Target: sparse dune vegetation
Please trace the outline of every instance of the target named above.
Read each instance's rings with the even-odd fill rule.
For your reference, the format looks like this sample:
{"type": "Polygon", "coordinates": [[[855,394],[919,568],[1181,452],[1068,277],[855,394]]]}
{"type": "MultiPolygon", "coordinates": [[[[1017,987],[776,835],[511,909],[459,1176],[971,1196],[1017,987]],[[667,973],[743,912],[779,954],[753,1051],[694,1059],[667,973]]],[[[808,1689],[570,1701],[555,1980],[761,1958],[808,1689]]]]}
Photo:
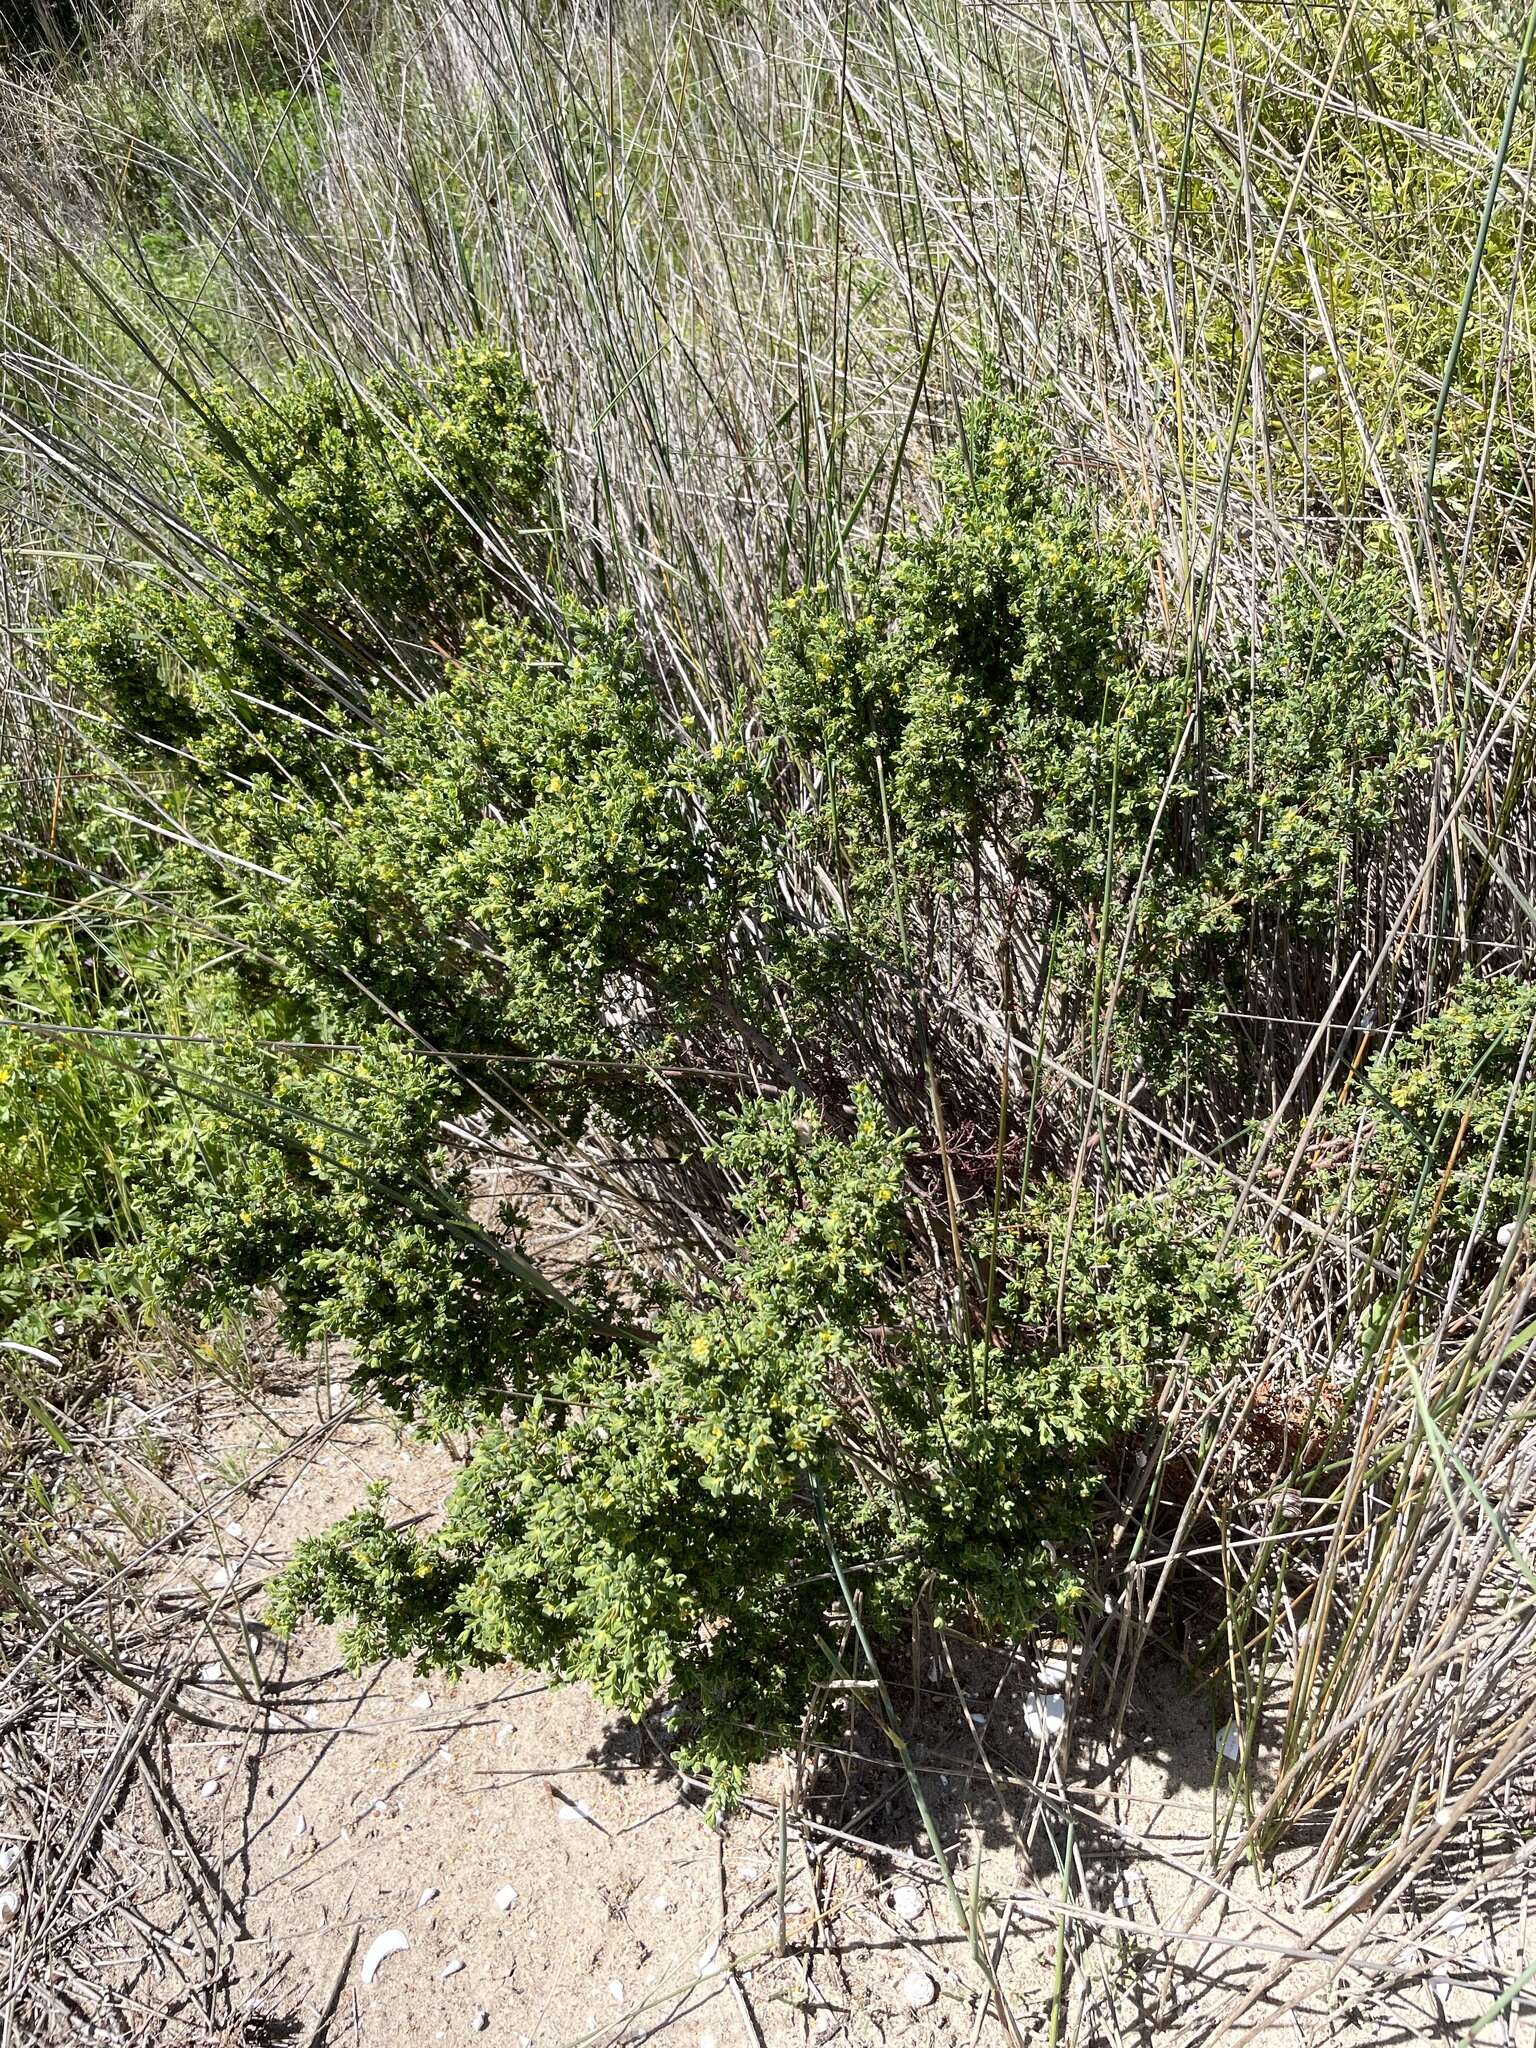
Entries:
{"type": "MultiPolygon", "coordinates": [[[[507,1666],[580,1687],[637,1734],[648,1766],[699,1808],[699,1827],[770,1824],[776,1906],[729,1958],[737,2020],[759,2044],[822,2038],[788,1905],[791,1840],[920,1861],[964,1963],[924,1950],[886,2018],[848,1976],[847,2039],[1517,2041],[1536,2008],[1523,1948],[1536,1763],[1535,9],[948,0],[142,0],[0,13],[0,2040],[337,2041],[350,1956],[307,2007],[254,1990],[212,1936],[197,1997],[149,1975],[99,1976],[100,1915],[82,1890],[150,1740],[220,1725],[165,1602],[221,1641],[231,1585],[249,1667],[231,1695],[274,1725],[253,1642],[488,1684],[507,1666]],[[1126,1776],[1148,1700],[1176,1696],[1210,1734],[1204,1834],[1161,1862],[1187,1873],[1197,1907],[1138,1900],[1096,1857],[1159,1857],[1126,1776]],[[310,1456],[338,1415],[389,1445],[235,1572],[210,1609],[164,1576],[302,1443],[310,1456]],[[1001,1800],[1019,1861],[1011,1889],[984,1868],[978,1803],[1001,1800]],[[1230,1971],[1190,1945],[1243,1889],[1230,1971]],[[1448,1975],[1443,1943],[1473,1920],[1483,1946],[1448,1975]],[[55,1754],[64,1727],[137,1732],[55,1754]],[[282,1405],[324,1391],[313,1442],[282,1405]]],[[[490,1999],[455,2025],[515,2040],[639,2041],[642,2013],[569,2026],[490,1999]]],[[[170,1779],[143,1765],[166,1843],[191,1843],[170,1779]]]]}

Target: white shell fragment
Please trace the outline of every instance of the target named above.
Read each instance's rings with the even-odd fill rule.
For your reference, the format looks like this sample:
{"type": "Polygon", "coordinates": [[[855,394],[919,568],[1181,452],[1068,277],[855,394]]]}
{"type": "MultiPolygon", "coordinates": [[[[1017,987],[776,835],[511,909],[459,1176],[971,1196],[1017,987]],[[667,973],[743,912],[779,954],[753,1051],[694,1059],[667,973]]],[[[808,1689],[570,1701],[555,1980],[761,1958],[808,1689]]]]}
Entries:
{"type": "Polygon", "coordinates": [[[19,1915],[21,1907],[21,1893],[14,1888],[0,1892],[0,1933],[9,1928],[19,1915]]]}
{"type": "Polygon", "coordinates": [[[621,1980],[616,1979],[608,1981],[608,1995],[615,2004],[621,2006],[624,2002],[624,1988],[621,1980]]]}
{"type": "Polygon", "coordinates": [[[504,1913],[509,1912],[518,1901],[519,1895],[516,1889],[509,1884],[499,1888],[495,1895],[495,1904],[498,1911],[504,1913]]]}
{"type": "Polygon", "coordinates": [[[1240,1761],[1243,1753],[1242,1736],[1233,1724],[1228,1723],[1216,1735],[1216,1753],[1225,1761],[1235,1763],[1240,1761]]]}
{"type": "Polygon", "coordinates": [[[8,1843],[0,1847],[0,1878],[7,1877],[22,1861],[22,1849],[18,1844],[8,1843]]]}
{"type": "Polygon", "coordinates": [[[419,1908],[425,1907],[439,1896],[439,1891],[437,1887],[429,1886],[422,1891],[417,1902],[419,1908]]]}
{"type": "Polygon", "coordinates": [[[900,1990],[902,2001],[907,2008],[914,2011],[921,2010],[934,2003],[938,1994],[936,1982],[924,1970],[914,1968],[902,1979],[900,1990]]]}
{"type": "Polygon", "coordinates": [[[210,1778],[204,1781],[199,1788],[200,1796],[206,1800],[217,1796],[220,1789],[217,1779],[210,1778]]]}
{"type": "Polygon", "coordinates": [[[1518,1228],[1517,1224],[1511,1221],[1506,1223],[1500,1227],[1497,1233],[1497,1242],[1500,1248],[1507,1248],[1517,1234],[1518,1228]]]}
{"type": "Polygon", "coordinates": [[[433,1695],[427,1691],[423,1691],[414,1698],[412,1703],[414,1710],[423,1711],[430,1709],[433,1704],[433,1695]]]}
{"type": "Polygon", "coordinates": [[[699,1959],[697,1966],[697,1975],[701,1980],[722,1970],[720,1937],[717,1935],[708,1942],[699,1959]]]}
{"type": "Polygon", "coordinates": [[[1066,1702],[1058,1693],[1034,1692],[1025,1696],[1023,1703],[1023,1717],[1026,1730],[1037,1740],[1043,1742],[1053,1738],[1065,1727],[1067,1716],[1066,1702]]]}
{"type": "Polygon", "coordinates": [[[472,2016],[470,2024],[473,2031],[478,2032],[484,2031],[489,2026],[489,2016],[487,2012],[481,2009],[477,2009],[472,2016]]]}
{"type": "Polygon", "coordinates": [[[453,1958],[439,1971],[440,1979],[446,1980],[466,1969],[467,1965],[463,1958],[453,1958]]]}
{"type": "Polygon", "coordinates": [[[924,1893],[916,1886],[899,1886],[892,1893],[892,1909],[898,1919],[908,1923],[914,1922],[921,1917],[925,1904],[924,1893]]]}
{"type": "Polygon", "coordinates": [[[584,1822],[604,1832],[601,1823],[586,1804],[558,1787],[551,1787],[557,1803],[557,1821],[561,1824],[584,1822]]]}
{"type": "Polygon", "coordinates": [[[406,1935],[398,1929],[391,1929],[377,1936],[365,1955],[361,1972],[361,1980],[364,1985],[372,1985],[381,1966],[389,1957],[407,1949],[409,1945],[406,1935]]]}

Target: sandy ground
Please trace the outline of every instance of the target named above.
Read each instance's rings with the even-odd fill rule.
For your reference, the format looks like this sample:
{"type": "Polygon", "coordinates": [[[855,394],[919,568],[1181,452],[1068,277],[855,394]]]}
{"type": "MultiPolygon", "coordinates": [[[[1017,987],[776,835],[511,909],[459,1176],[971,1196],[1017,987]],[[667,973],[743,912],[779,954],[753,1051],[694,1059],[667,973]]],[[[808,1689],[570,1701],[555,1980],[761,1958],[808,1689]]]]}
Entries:
{"type": "MultiPolygon", "coordinates": [[[[1388,1950],[1405,1923],[1303,1911],[1304,1862],[1262,1883],[1245,1869],[1224,1889],[1208,1873],[1231,1790],[1206,1708],[1168,1672],[1149,1666],[1118,1746],[1054,1725],[1071,1687],[1069,1666],[927,1645],[906,1733],[958,1887],[952,1898],[933,1858],[906,1778],[850,1696],[846,1743],[759,1771],[750,1808],[717,1830],[641,1729],[618,1722],[580,1689],[558,1691],[511,1669],[447,1685],[397,1665],[347,1675],[324,1628],[283,1644],[260,1625],[263,1583],[298,1538],[357,1505],[370,1481],[388,1477],[401,1512],[433,1510],[452,1474],[448,1456],[404,1443],[384,1418],[328,1413],[331,1389],[311,1386],[231,1406],[179,1489],[205,1510],[164,1574],[186,1681],[166,1741],[167,1813],[131,1799],[113,1822],[124,1838],[122,1916],[160,1939],[108,1947],[95,2023],[56,2038],[166,2043],[166,2048],[396,2048],[483,2035],[489,2044],[764,2048],[1075,2041],[1085,2048],[1191,2042],[1386,2043],[1461,2039],[1524,1959],[1519,1889],[1417,1901],[1419,1946],[1406,1963],[1388,1950]],[[191,1858],[218,1910],[202,1929],[181,1919],[191,1858]],[[367,1954],[385,1934],[403,1938],[366,1982],[367,1954]],[[980,1959],[963,1929],[968,1915],[986,1932],[980,1959]]],[[[1511,2045],[1522,2035],[1504,2014],[1477,2038],[1511,2045]]]]}

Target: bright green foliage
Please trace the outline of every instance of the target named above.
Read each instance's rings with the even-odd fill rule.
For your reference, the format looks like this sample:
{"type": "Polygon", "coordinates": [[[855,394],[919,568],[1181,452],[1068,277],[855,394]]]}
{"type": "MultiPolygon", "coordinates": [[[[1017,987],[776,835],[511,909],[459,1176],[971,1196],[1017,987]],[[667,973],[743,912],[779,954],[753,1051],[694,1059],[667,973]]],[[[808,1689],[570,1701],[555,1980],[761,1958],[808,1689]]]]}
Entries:
{"type": "MultiPolygon", "coordinates": [[[[148,1093],[132,1049],[112,1035],[137,1023],[126,981],[89,915],[61,901],[56,853],[38,840],[70,831],[74,792],[54,791],[0,762],[0,1337],[62,1362],[90,1349],[103,1294],[100,1260],[133,1221],[122,1181],[142,1124],[148,1093]]],[[[15,1352],[0,1356],[0,1394],[44,1364],[15,1352]]]]}
{"type": "MultiPolygon", "coordinates": [[[[35,1308],[42,1315],[44,1289],[61,1296],[69,1269],[103,1249],[124,1221],[119,1175],[143,1106],[128,1062],[102,1040],[70,1036],[75,1025],[99,1032],[129,1021],[109,967],[93,957],[88,939],[67,927],[35,929],[0,927],[0,1115],[0,1325],[35,1308]]],[[[19,1335],[33,1342],[48,1334],[29,1320],[19,1335]]]]}
{"type": "Polygon", "coordinates": [[[1325,935],[1353,895],[1357,857],[1379,842],[1400,810],[1406,789],[1429,765],[1433,732],[1425,726],[1419,686],[1403,673],[1399,643],[1402,593],[1395,575],[1377,566],[1352,580],[1325,578],[1317,585],[1294,573],[1283,583],[1270,626],[1256,649],[1250,697],[1245,705],[1234,684],[1227,692],[1227,771],[1231,779],[1224,835],[1242,895],[1305,936],[1325,935]]]}
{"type": "Polygon", "coordinates": [[[207,593],[185,596],[151,580],[61,615],[47,642],[58,682],[150,747],[188,750],[213,779],[270,764],[323,785],[335,758],[325,739],[365,723],[372,699],[422,670],[431,681],[496,595],[495,548],[509,549],[532,517],[544,480],[548,449],[519,368],[504,351],[475,347],[454,353],[413,387],[387,379],[350,391],[334,378],[305,374],[275,394],[211,400],[186,515],[210,546],[207,593]]]}
{"type": "MultiPolygon", "coordinates": [[[[1137,230],[1165,238],[1177,196],[1178,235],[1168,250],[1181,340],[1171,344],[1168,295],[1161,283],[1137,307],[1152,355],[1188,393],[1196,381],[1214,422],[1263,410],[1252,426],[1282,492],[1302,490],[1344,513],[1380,510],[1382,475],[1404,505],[1418,502],[1430,428],[1470,269],[1527,10],[1431,4],[1431,0],[1364,0],[1342,13],[1275,0],[1209,7],[1204,0],[1136,7],[1136,37],[1151,85],[1121,148],[1117,196],[1137,230]],[[1245,371],[1256,322],[1260,376],[1245,371]]],[[[1513,177],[1493,214],[1444,419],[1437,488],[1453,531],[1471,507],[1473,477],[1482,474],[1478,528],[1462,591],[1469,608],[1501,604],[1502,494],[1523,492],[1517,423],[1531,417],[1529,323],[1519,284],[1525,254],[1522,209],[1513,177]]],[[[1529,161],[1533,121],[1528,90],[1512,136],[1511,167],[1529,161]]],[[[1213,466],[1219,446],[1200,451],[1213,466]]]]}
{"type": "Polygon", "coordinates": [[[206,1073],[184,1073],[180,1086],[201,1102],[192,1128],[166,1131],[155,1167],[143,1171],[144,1272],[152,1291],[207,1321],[247,1305],[256,1290],[277,1290],[282,1335],[300,1348],[322,1337],[349,1345],[356,1376],[429,1427],[495,1408],[506,1394],[535,1380],[551,1344],[569,1344],[562,1311],[530,1286],[508,1215],[495,1236],[473,1222],[466,1207],[468,1171],[442,1144],[441,1127],[459,1092],[445,1069],[378,1033],[359,1051],[303,1059],[230,1045],[206,1073]]]}
{"type": "Polygon", "coordinates": [[[1156,1039],[1177,1028],[1181,1056],[1220,1045],[1217,1011],[1241,1003],[1244,961],[1326,933],[1351,904],[1356,863],[1386,828],[1427,751],[1417,694],[1398,673],[1400,591],[1387,572],[1286,582],[1266,633],[1247,659],[1157,663],[1136,648],[1144,583],[1135,550],[1098,537],[1089,511],[1052,486],[1038,422],[1029,411],[990,400],[969,415],[968,467],[950,466],[945,506],[931,531],[896,544],[886,565],[867,564],[848,615],[809,595],[789,601],[780,617],[767,670],[770,716],[809,766],[825,764],[828,791],[819,817],[877,930],[891,898],[885,821],[898,872],[951,890],[962,882],[964,857],[985,837],[1057,930],[1057,967],[1067,989],[1086,994],[1123,950],[1128,971],[1119,1009],[1132,1051],[1157,1062],[1156,1039]]]}
{"type": "Polygon", "coordinates": [[[410,1648],[429,1666],[519,1659],[592,1684],[604,1699],[633,1713],[670,1694],[687,1754],[712,1771],[717,1797],[729,1797],[746,1762],[794,1728],[817,1680],[831,1676],[832,1576],[815,1500],[876,1631],[891,1629],[919,1597],[969,1624],[1018,1632],[1069,1608],[1082,1589],[1076,1561],[1094,1516],[1102,1460],[1142,1414],[1152,1377],[1181,1360],[1210,1371],[1244,1356],[1263,1255],[1251,1240],[1221,1242],[1222,1205],[1190,1182],[1172,1205],[1129,1199],[1064,1239],[1065,1191],[1051,1190],[1005,1243],[993,1344],[924,1329],[900,1301],[911,1223],[904,1139],[857,1090],[851,1131],[840,1138],[788,1099],[747,1109],[728,1126],[718,1159],[737,1187],[739,1250],[698,1295],[661,1305],[645,1350],[583,1351],[482,1441],[433,1535],[390,1530],[383,1499],[302,1549],[277,1590],[276,1617],[286,1626],[308,1611],[348,1623],[347,1651],[357,1661],[410,1648]],[[1067,1259],[1066,1317],[1055,1314],[1056,1268],[1067,1259]]]}
{"type": "Polygon", "coordinates": [[[1154,1195],[1122,1195],[1087,1215],[1054,1187],[1033,1196],[1004,1246],[1005,1281],[999,1297],[1005,1324],[1030,1330],[1045,1343],[1059,1319],[1078,1372],[1112,1380],[1142,1374],[1154,1379],[1181,1361],[1198,1375],[1214,1377],[1246,1355],[1254,1340],[1254,1312],[1273,1262],[1258,1236],[1235,1228],[1233,1195],[1192,1167],[1176,1174],[1154,1195]]]}
{"type": "Polygon", "coordinates": [[[65,613],[48,638],[56,686],[110,716],[123,756],[142,739],[205,856],[179,858],[169,884],[197,919],[218,918],[266,1000],[274,986],[351,1033],[388,1014],[424,1030],[435,1044],[499,1053],[562,1122],[580,1117],[602,1085],[589,1064],[656,1047],[747,991],[727,945],[744,905],[763,893],[763,833],[751,810],[759,775],[739,744],[702,748],[668,718],[627,623],[568,608],[554,638],[498,610],[488,536],[527,521],[542,483],[547,449],[514,361],[492,350],[464,350],[424,376],[416,390],[376,383],[360,396],[315,375],[237,409],[215,409],[191,504],[222,564],[215,592],[192,598],[150,582],[65,613]],[[588,1063],[575,1075],[531,1067],[532,1059],[588,1063]]]}
{"type": "Polygon", "coordinates": [[[319,628],[366,644],[383,638],[455,636],[464,620],[483,611],[490,595],[482,521],[510,537],[530,518],[545,478],[549,452],[516,360],[497,348],[460,349],[425,376],[419,387],[379,379],[354,394],[331,375],[303,374],[276,396],[216,400],[210,411],[208,445],[194,469],[194,505],[255,599],[296,631],[319,628]]]}
{"type": "Polygon", "coordinates": [[[1440,1009],[1375,1058],[1334,1119],[1335,1135],[1348,1146],[1345,1172],[1351,1205],[1378,1226],[1386,1252],[1441,1280],[1471,1233],[1491,1241],[1502,1226],[1517,1219],[1528,1199],[1536,1134],[1536,984],[1503,977],[1481,979],[1469,972],[1440,1009]]]}
{"type": "Polygon", "coordinates": [[[909,1555],[934,1573],[931,1596],[938,1610],[965,1615],[990,1631],[1018,1635],[1052,1609],[1065,1616],[1082,1590],[1078,1564],[1099,1496],[1105,1456],[1138,1422],[1159,1379],[1178,1368],[1211,1378],[1241,1367],[1254,1349],[1254,1311],[1274,1258],[1254,1233],[1234,1231],[1231,1197],[1198,1175],[1183,1174],[1154,1196],[1121,1196],[1095,1212],[1073,1201],[1069,1187],[1046,1183],[999,1240],[993,1351],[977,1350],[969,1376],[945,1379],[939,1411],[925,1429],[926,1484],[907,1501],[909,1555]]]}
{"type": "Polygon", "coordinates": [[[1047,448],[1032,411],[990,399],[970,410],[965,451],[945,465],[945,505],[932,531],[897,537],[883,562],[868,561],[856,578],[847,610],[833,609],[824,591],[801,593],[782,607],[769,659],[766,696],[774,724],[800,756],[827,767],[840,813],[841,843],[856,866],[882,860],[887,813],[907,866],[929,881],[947,885],[1010,789],[1010,767],[1033,719],[1048,708],[1079,722],[1098,723],[1129,669],[1145,589],[1139,551],[1100,536],[1089,508],[1052,484],[1047,448]]]}
{"type": "MultiPolygon", "coordinates": [[[[287,962],[290,981],[313,999],[336,1002],[360,990],[444,1041],[583,1062],[609,1059],[691,1014],[723,974],[719,959],[738,893],[721,870],[731,834],[721,831],[720,767],[666,723],[628,627],[571,611],[563,647],[514,623],[479,627],[442,688],[420,705],[380,700],[368,756],[346,776],[342,803],[305,807],[270,780],[225,802],[220,842],[241,859],[289,878],[286,889],[252,888],[244,933],[252,948],[287,962]],[[626,989],[628,1023],[615,1021],[626,989]]],[[[575,1093],[589,1101],[599,1082],[587,1072],[575,1093]]]]}
{"type": "MultiPolygon", "coordinates": [[[[0,869],[0,1240],[0,1336],[35,1347],[57,1362],[46,1374],[92,1373],[111,1326],[118,1262],[141,1224],[134,1184],[145,1154],[168,1114],[165,1067],[146,1031],[198,1032],[229,1027],[229,977],[206,972],[206,958],[184,939],[139,916],[108,888],[96,889],[92,868],[122,846],[122,828],[77,811],[78,789],[43,813],[17,816],[15,836],[0,827],[7,869],[0,869]]],[[[0,1386],[34,1370],[11,1359],[0,1386]]]]}
{"type": "Polygon", "coordinates": [[[144,583],[67,610],[50,628],[44,641],[56,687],[64,698],[82,702],[113,722],[107,745],[123,757],[187,751],[197,743],[224,698],[215,679],[228,675],[235,664],[234,629],[228,614],[213,606],[192,603],[159,585],[144,583]]]}

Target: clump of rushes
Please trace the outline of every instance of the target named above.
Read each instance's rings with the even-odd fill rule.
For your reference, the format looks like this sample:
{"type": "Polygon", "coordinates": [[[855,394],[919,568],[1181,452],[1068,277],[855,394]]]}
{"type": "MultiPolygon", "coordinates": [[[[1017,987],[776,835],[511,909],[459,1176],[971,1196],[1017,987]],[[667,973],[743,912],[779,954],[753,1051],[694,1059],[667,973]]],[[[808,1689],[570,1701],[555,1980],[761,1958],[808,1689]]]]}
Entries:
{"type": "MultiPolygon", "coordinates": [[[[1181,340],[1154,331],[1164,306],[1150,296],[1139,305],[1152,363],[1170,370],[1196,357],[1213,418],[1254,418],[1278,479],[1353,518],[1415,497],[1438,418],[1437,494],[1447,526],[1469,530],[1461,601],[1514,624],[1502,497],[1520,490],[1517,439],[1490,420],[1527,418],[1531,407],[1529,350],[1510,346],[1505,282],[1521,272],[1519,213],[1500,206],[1483,222],[1488,166],[1465,161],[1448,137],[1498,136],[1526,22],[1523,10],[1452,10],[1411,0],[1361,0],[1341,38],[1320,14],[1271,1],[1213,12],[1200,0],[1139,12],[1138,61],[1144,70],[1136,139],[1110,171],[1118,200],[1139,230],[1162,236],[1168,219],[1151,194],[1176,207],[1180,230],[1169,249],[1181,340]],[[1210,279],[1235,253],[1262,290],[1208,289],[1210,279]],[[1481,287],[1461,306],[1481,234],[1481,287]],[[1440,393],[1453,348],[1456,374],[1440,393]]],[[[1531,147],[1529,99],[1516,107],[1509,160],[1531,147]]]]}

